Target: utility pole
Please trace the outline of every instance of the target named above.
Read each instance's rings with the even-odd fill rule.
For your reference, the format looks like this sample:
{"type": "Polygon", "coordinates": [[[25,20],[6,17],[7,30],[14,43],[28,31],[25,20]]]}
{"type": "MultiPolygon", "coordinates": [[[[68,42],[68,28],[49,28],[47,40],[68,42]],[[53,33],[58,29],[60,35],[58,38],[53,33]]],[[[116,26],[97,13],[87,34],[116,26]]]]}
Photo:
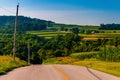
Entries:
{"type": "Polygon", "coordinates": [[[16,13],[15,25],[14,30],[14,38],[13,51],[13,61],[15,61],[16,51],[17,51],[16,46],[16,31],[18,24],[18,14],[19,4],[18,2],[16,13]]]}
{"type": "Polygon", "coordinates": [[[28,64],[30,64],[30,43],[28,41],[28,64]]]}

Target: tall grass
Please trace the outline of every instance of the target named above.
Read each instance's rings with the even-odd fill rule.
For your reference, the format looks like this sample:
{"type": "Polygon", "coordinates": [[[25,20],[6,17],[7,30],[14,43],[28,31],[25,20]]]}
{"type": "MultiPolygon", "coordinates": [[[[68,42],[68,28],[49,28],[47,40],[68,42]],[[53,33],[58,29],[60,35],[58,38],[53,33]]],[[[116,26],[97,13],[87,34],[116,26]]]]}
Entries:
{"type": "Polygon", "coordinates": [[[21,60],[18,58],[17,57],[15,63],[12,58],[13,57],[7,56],[0,56],[0,74],[4,74],[9,71],[15,68],[27,65],[27,63],[26,62],[21,60]]]}
{"type": "Polygon", "coordinates": [[[84,60],[80,60],[76,62],[72,63],[72,64],[82,66],[88,67],[94,69],[104,72],[117,76],[119,76],[120,78],[120,62],[111,62],[101,61],[94,59],[88,59],[84,60]]]}

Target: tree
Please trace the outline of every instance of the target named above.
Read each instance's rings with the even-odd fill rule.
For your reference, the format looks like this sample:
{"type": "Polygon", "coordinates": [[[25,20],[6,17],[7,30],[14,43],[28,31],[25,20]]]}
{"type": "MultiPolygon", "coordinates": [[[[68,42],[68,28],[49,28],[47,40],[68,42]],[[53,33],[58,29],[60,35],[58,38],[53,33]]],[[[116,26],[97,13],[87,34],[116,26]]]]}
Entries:
{"type": "Polygon", "coordinates": [[[74,33],[78,35],[79,31],[79,29],[77,28],[72,28],[71,32],[72,31],[74,33]]]}
{"type": "Polygon", "coordinates": [[[114,24],[101,24],[99,29],[102,30],[120,30],[120,24],[116,24],[112,23],[114,24]]]}
{"type": "Polygon", "coordinates": [[[42,64],[42,60],[39,55],[38,53],[32,53],[31,62],[33,64],[42,64]]]}

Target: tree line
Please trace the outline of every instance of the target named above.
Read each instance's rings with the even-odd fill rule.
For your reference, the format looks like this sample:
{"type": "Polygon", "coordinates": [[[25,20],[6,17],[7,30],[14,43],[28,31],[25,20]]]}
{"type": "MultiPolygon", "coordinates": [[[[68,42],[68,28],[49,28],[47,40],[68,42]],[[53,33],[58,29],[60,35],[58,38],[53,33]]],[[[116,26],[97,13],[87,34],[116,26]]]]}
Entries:
{"type": "Polygon", "coordinates": [[[99,29],[102,30],[120,30],[120,24],[116,24],[112,23],[114,24],[101,24],[99,29]]]}

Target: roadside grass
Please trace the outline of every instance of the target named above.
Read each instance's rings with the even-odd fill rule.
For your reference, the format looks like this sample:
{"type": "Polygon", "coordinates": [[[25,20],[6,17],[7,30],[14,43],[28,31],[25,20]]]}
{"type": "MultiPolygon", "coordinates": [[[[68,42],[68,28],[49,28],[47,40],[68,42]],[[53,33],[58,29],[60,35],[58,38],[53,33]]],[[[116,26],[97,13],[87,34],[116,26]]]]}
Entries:
{"type": "Polygon", "coordinates": [[[120,62],[110,62],[100,61],[93,58],[91,59],[86,59],[82,60],[74,58],[68,57],[59,57],[55,58],[50,58],[43,62],[45,63],[42,64],[69,64],[73,65],[84,66],[88,68],[90,68],[104,72],[110,74],[117,76],[119,76],[120,78],[120,62]]]}
{"type": "Polygon", "coordinates": [[[7,73],[9,71],[13,70],[15,68],[25,66],[28,64],[26,62],[21,60],[18,58],[17,57],[15,62],[14,63],[12,57],[8,56],[0,56],[0,75],[7,73]]]}
{"type": "Polygon", "coordinates": [[[83,66],[97,70],[108,73],[113,75],[118,76],[120,77],[120,62],[109,62],[101,61],[94,59],[88,59],[84,60],[81,60],[77,62],[72,63],[75,65],[83,66]]]}
{"type": "Polygon", "coordinates": [[[75,59],[70,57],[57,57],[55,58],[48,58],[47,60],[43,61],[43,64],[70,64],[74,62],[79,61],[79,59],[75,59]]]}

